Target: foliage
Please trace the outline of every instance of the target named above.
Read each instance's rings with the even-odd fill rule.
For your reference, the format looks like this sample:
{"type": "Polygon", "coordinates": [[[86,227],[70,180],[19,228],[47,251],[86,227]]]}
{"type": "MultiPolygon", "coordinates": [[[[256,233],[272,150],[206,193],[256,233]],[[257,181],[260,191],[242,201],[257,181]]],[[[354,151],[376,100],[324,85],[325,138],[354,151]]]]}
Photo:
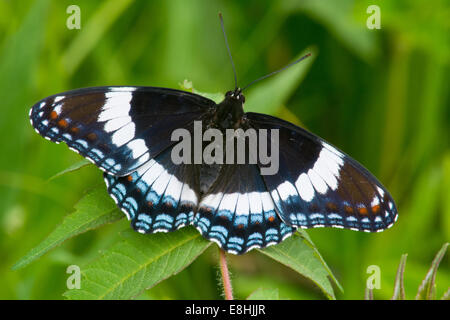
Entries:
{"type": "MultiPolygon", "coordinates": [[[[415,298],[417,300],[436,300],[436,275],[438,267],[444,256],[450,243],[445,243],[436,255],[429,270],[428,271],[425,278],[424,278],[417,291],[415,298]]],[[[406,295],[405,294],[404,276],[407,257],[407,254],[403,254],[398,268],[394,286],[394,293],[391,300],[405,300],[406,295]]],[[[441,300],[450,300],[450,285],[446,292],[442,295],[441,300]]],[[[366,299],[373,300],[373,294],[372,289],[367,289],[369,292],[366,293],[366,299]]]]}
{"type": "MultiPolygon", "coordinates": [[[[418,289],[416,296],[416,300],[432,300],[436,298],[436,275],[438,267],[444,256],[447,250],[449,243],[445,243],[434,259],[430,268],[425,278],[422,282],[418,289]]],[[[447,290],[443,295],[441,299],[449,299],[450,289],[450,285],[447,290]]]]}

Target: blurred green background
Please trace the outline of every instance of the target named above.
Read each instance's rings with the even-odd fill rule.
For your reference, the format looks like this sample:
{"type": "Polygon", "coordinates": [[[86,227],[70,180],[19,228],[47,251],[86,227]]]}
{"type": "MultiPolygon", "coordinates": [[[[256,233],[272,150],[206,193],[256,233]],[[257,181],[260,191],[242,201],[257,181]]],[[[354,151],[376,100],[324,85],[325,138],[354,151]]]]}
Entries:
{"type": "MultiPolygon", "coordinates": [[[[338,299],[363,299],[369,265],[379,265],[381,272],[381,289],[374,291],[375,299],[391,298],[396,270],[402,253],[408,253],[405,276],[406,298],[413,298],[435,254],[445,241],[450,241],[450,179],[449,118],[450,5],[448,0],[422,1],[324,1],[285,0],[281,1],[127,1],[14,1],[0,0],[0,14],[0,299],[61,299],[66,287],[66,267],[71,264],[81,265],[92,260],[115,239],[117,232],[129,226],[125,220],[87,233],[70,240],[24,269],[11,272],[11,266],[49,234],[87,190],[103,183],[100,170],[90,166],[48,182],[48,178],[81,159],[64,146],[51,143],[38,136],[29,124],[28,111],[35,102],[49,95],[80,87],[110,85],[144,85],[177,88],[184,79],[192,80],[196,89],[205,92],[223,92],[233,87],[233,78],[217,14],[222,12],[241,85],[287,64],[306,47],[314,46],[316,57],[305,78],[283,104],[269,111],[274,115],[302,125],[334,144],[359,161],[378,177],[391,192],[399,207],[399,219],[393,228],[376,235],[336,229],[316,229],[307,231],[346,291],[337,293],[338,299]],[[375,3],[381,7],[381,30],[370,30],[366,27],[367,7],[375,3]],[[66,7],[75,3],[81,7],[81,30],[68,30],[66,7]]],[[[295,299],[324,299],[323,295],[312,283],[256,252],[229,258],[236,298],[244,298],[258,287],[279,288],[281,297],[295,299]]],[[[218,287],[217,250],[214,245],[184,271],[142,294],[143,299],[202,299],[222,298],[218,287]]],[[[449,255],[444,258],[437,276],[438,298],[450,285],[449,255]]]]}

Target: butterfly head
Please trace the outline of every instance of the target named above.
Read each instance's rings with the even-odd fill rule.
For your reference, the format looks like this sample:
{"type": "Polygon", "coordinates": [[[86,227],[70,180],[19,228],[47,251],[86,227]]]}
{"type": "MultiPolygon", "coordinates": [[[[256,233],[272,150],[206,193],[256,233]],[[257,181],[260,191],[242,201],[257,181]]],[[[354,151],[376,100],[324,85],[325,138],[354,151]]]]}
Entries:
{"type": "Polygon", "coordinates": [[[243,104],[245,103],[245,97],[242,93],[242,90],[239,88],[234,89],[236,90],[226,92],[225,97],[227,99],[232,100],[236,103],[243,104]]]}
{"type": "Polygon", "coordinates": [[[222,102],[217,105],[217,109],[215,115],[215,120],[218,125],[223,129],[230,128],[236,128],[240,126],[244,113],[243,109],[243,105],[245,101],[245,98],[240,88],[236,88],[235,90],[229,91],[225,94],[225,98],[222,102]]]}

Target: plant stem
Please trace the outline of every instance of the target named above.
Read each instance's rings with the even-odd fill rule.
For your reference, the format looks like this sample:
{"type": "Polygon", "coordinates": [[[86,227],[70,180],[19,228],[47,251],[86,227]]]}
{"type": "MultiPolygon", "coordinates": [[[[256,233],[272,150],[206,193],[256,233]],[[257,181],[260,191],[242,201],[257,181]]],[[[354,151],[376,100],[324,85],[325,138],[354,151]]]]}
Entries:
{"type": "Polygon", "coordinates": [[[226,301],[227,300],[233,300],[233,298],[231,282],[228,268],[225,251],[220,248],[219,249],[219,259],[221,275],[223,283],[223,288],[226,301]]]}

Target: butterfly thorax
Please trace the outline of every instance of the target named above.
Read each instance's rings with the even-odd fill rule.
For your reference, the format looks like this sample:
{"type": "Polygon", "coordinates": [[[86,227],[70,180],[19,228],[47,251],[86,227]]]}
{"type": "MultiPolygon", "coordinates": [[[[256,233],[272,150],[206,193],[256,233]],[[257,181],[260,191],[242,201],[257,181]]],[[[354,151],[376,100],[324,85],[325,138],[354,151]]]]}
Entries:
{"type": "MultiPolygon", "coordinates": [[[[220,129],[225,137],[225,129],[236,129],[245,127],[245,120],[243,106],[245,99],[239,88],[238,88],[233,91],[229,91],[225,94],[225,98],[221,103],[217,104],[212,116],[203,128],[205,130],[212,128],[220,129]]],[[[199,167],[200,193],[205,194],[213,185],[217,180],[224,165],[215,163],[213,164],[203,164],[199,167]]],[[[203,144],[203,149],[210,143],[206,140],[203,144]]],[[[222,150],[226,150],[225,143],[225,138],[223,142],[222,150]]],[[[224,158],[221,163],[225,163],[225,153],[223,153],[224,158]]]]}
{"type": "Polygon", "coordinates": [[[244,96],[239,88],[238,88],[233,91],[228,91],[225,96],[225,98],[222,102],[217,105],[217,110],[214,116],[214,121],[216,126],[221,129],[236,129],[240,127],[242,123],[244,114],[243,107],[245,100],[244,96]]]}

